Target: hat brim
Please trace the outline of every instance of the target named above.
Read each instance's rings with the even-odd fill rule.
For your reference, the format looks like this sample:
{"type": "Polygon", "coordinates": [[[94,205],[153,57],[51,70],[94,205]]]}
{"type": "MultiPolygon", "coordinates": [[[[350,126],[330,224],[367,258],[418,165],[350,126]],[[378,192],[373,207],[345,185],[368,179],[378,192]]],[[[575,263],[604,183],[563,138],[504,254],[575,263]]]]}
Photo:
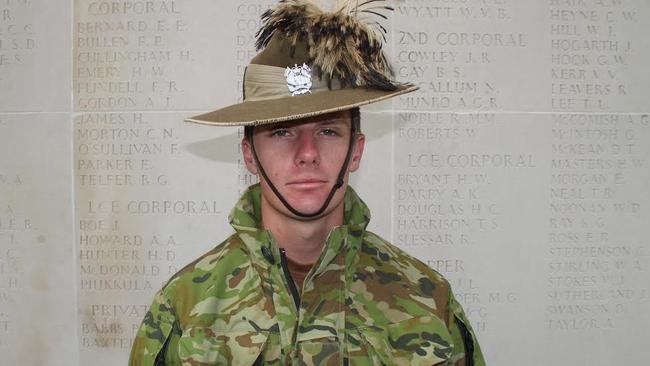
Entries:
{"type": "Polygon", "coordinates": [[[404,85],[393,91],[389,91],[362,87],[341,89],[287,97],[253,101],[246,101],[210,112],[184,119],[188,122],[210,125],[227,126],[247,126],[268,124],[299,119],[329,113],[350,109],[372,103],[417,90],[417,86],[409,85],[404,85]]]}

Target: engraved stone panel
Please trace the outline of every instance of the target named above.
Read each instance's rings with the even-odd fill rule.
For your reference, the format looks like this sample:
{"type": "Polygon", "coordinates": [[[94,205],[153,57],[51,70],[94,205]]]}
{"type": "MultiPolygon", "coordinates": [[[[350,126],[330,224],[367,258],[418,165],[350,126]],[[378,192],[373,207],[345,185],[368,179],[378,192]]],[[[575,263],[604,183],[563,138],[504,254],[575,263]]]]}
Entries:
{"type": "Polygon", "coordinates": [[[544,75],[537,72],[531,73],[529,69],[542,67],[544,60],[535,52],[543,46],[543,35],[539,35],[539,29],[544,27],[544,20],[537,15],[543,11],[542,2],[532,1],[524,3],[512,1],[444,1],[408,0],[395,2],[393,34],[395,71],[399,80],[412,82],[420,87],[420,91],[399,97],[395,105],[396,109],[425,110],[479,111],[492,110],[529,110],[542,107],[538,102],[543,89],[534,86],[543,84],[544,75]],[[530,85],[524,93],[511,86],[514,80],[519,85],[530,85]]]}
{"type": "Polygon", "coordinates": [[[645,310],[650,304],[649,267],[650,263],[647,220],[649,199],[645,191],[650,179],[647,161],[650,151],[650,120],[648,115],[620,114],[577,115],[573,114],[552,114],[546,124],[551,131],[549,142],[550,179],[548,189],[548,220],[544,262],[546,269],[544,327],[548,348],[556,349],[559,356],[592,365],[620,364],[620,356],[609,349],[608,344],[617,344],[617,348],[625,354],[624,363],[643,363],[649,353],[642,345],[643,335],[650,324],[650,318],[645,310]],[[577,349],[589,349],[589,352],[576,352],[577,349]]]}
{"type": "Polygon", "coordinates": [[[396,1],[394,29],[394,53],[396,75],[401,80],[413,82],[422,89],[415,94],[398,97],[397,109],[469,111],[485,110],[530,111],[646,112],[645,97],[650,91],[650,73],[642,64],[650,50],[650,44],[646,37],[638,36],[647,32],[647,26],[640,20],[650,15],[650,4],[642,1],[602,1],[596,0],[574,1],[494,1],[474,0],[433,2],[426,0],[396,1]]]}
{"type": "Polygon", "coordinates": [[[81,0],[75,2],[75,17],[74,46],[75,52],[74,109],[80,111],[173,110],[192,110],[212,108],[224,91],[224,85],[232,85],[235,77],[231,71],[224,74],[223,70],[234,70],[234,56],[228,51],[235,46],[235,2],[194,1],[186,2],[171,0],[112,2],[81,0]]]}
{"type": "Polygon", "coordinates": [[[0,114],[0,213],[0,350],[3,365],[68,365],[76,361],[76,310],[73,256],[72,196],[71,165],[71,133],[69,117],[64,114],[24,114],[18,115],[0,114]]]}
{"type": "Polygon", "coordinates": [[[639,37],[648,31],[642,20],[650,14],[650,4],[646,1],[549,1],[548,8],[550,60],[551,111],[632,112],[647,112],[647,96],[650,91],[650,73],[641,66],[647,58],[650,47],[647,37],[639,37]]]}
{"type": "Polygon", "coordinates": [[[395,114],[395,148],[394,241],[444,274],[449,280],[479,335],[488,363],[514,365],[526,358],[528,365],[548,365],[556,357],[576,363],[602,366],[615,363],[619,355],[607,347],[611,344],[625,345],[630,359],[640,362],[648,356],[639,337],[650,324],[650,318],[640,310],[650,305],[648,275],[648,228],[641,219],[648,216],[648,198],[642,187],[650,182],[646,159],[650,150],[647,143],[650,133],[649,115],[519,114],[402,112],[395,114]],[[532,342],[519,342],[524,334],[529,334],[532,342]],[[550,356],[548,349],[558,350],[550,356]]]}
{"type": "Polygon", "coordinates": [[[228,225],[227,214],[237,198],[236,163],[233,146],[237,146],[237,130],[196,125],[183,122],[184,113],[148,113],[112,112],[79,114],[75,119],[75,175],[77,226],[79,233],[77,248],[79,271],[80,340],[81,364],[92,362],[108,365],[125,364],[135,331],[143,318],[154,294],[172,274],[225,239],[232,230],[228,225]]]}
{"type": "Polygon", "coordinates": [[[72,28],[71,9],[72,1],[14,0],[2,0],[0,4],[0,111],[7,112],[48,111],[66,111],[70,109],[71,49],[70,33],[72,28]]]}

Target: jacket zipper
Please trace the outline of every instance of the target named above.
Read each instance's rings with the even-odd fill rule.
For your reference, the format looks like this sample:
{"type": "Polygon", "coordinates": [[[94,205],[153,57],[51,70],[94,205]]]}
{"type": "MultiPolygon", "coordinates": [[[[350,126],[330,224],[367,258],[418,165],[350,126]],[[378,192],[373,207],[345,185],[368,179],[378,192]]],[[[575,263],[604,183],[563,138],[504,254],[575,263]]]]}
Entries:
{"type": "Polygon", "coordinates": [[[289,289],[294,301],[297,312],[300,308],[300,302],[301,302],[299,293],[295,283],[290,273],[287,262],[286,257],[286,251],[284,248],[280,248],[281,260],[281,264],[285,277],[287,280],[289,289]]]}

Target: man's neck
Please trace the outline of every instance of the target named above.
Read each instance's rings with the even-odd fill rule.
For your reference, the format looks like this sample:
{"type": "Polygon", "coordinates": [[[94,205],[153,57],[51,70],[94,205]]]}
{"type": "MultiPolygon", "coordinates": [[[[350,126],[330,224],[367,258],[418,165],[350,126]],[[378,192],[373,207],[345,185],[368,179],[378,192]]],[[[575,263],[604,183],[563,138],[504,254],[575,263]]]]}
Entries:
{"type": "Polygon", "coordinates": [[[326,215],[317,219],[304,221],[281,215],[271,209],[267,208],[269,204],[262,199],[262,203],[261,208],[264,228],[270,230],[279,246],[283,248],[287,251],[287,255],[295,262],[302,264],[312,264],[317,261],[321,253],[322,249],[331,230],[335,227],[343,224],[343,203],[326,215]]]}

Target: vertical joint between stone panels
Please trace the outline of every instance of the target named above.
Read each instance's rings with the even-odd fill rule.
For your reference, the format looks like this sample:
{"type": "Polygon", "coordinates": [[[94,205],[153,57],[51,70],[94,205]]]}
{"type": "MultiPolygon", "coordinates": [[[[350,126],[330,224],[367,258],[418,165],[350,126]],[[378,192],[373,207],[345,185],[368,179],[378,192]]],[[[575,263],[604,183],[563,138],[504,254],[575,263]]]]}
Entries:
{"type": "MultiPolygon", "coordinates": [[[[75,41],[76,13],[76,5],[80,0],[69,0],[68,4],[70,5],[69,16],[72,21],[69,29],[70,49],[71,56],[69,68],[70,72],[69,87],[69,114],[70,131],[72,135],[70,141],[71,146],[70,153],[70,161],[72,162],[70,195],[71,199],[71,211],[73,240],[71,252],[73,269],[72,274],[74,286],[72,290],[76,305],[76,309],[81,309],[80,304],[80,290],[78,286],[80,274],[78,251],[79,229],[77,225],[77,190],[75,176],[76,176],[75,131],[75,119],[77,114],[75,112],[75,92],[74,94],[76,54],[77,50],[75,41]]],[[[74,311],[75,326],[73,328],[75,350],[72,360],[72,365],[80,365],[81,360],[80,335],[80,324],[79,311],[74,311]]]]}
{"type": "MultiPolygon", "coordinates": [[[[71,139],[70,160],[72,163],[72,168],[70,172],[71,176],[70,182],[71,182],[70,192],[71,202],[71,210],[73,242],[71,246],[73,271],[73,292],[76,305],[76,309],[80,309],[80,298],[79,294],[80,290],[78,286],[80,275],[80,270],[78,252],[79,228],[77,224],[78,220],[77,213],[77,202],[76,173],[76,167],[75,140],[74,136],[75,126],[75,113],[70,113],[69,123],[71,124],[72,137],[71,139]]],[[[73,360],[73,365],[80,365],[80,341],[81,341],[79,329],[80,323],[79,312],[75,310],[74,317],[76,326],[73,328],[76,347],[76,351],[73,360]]]]}

